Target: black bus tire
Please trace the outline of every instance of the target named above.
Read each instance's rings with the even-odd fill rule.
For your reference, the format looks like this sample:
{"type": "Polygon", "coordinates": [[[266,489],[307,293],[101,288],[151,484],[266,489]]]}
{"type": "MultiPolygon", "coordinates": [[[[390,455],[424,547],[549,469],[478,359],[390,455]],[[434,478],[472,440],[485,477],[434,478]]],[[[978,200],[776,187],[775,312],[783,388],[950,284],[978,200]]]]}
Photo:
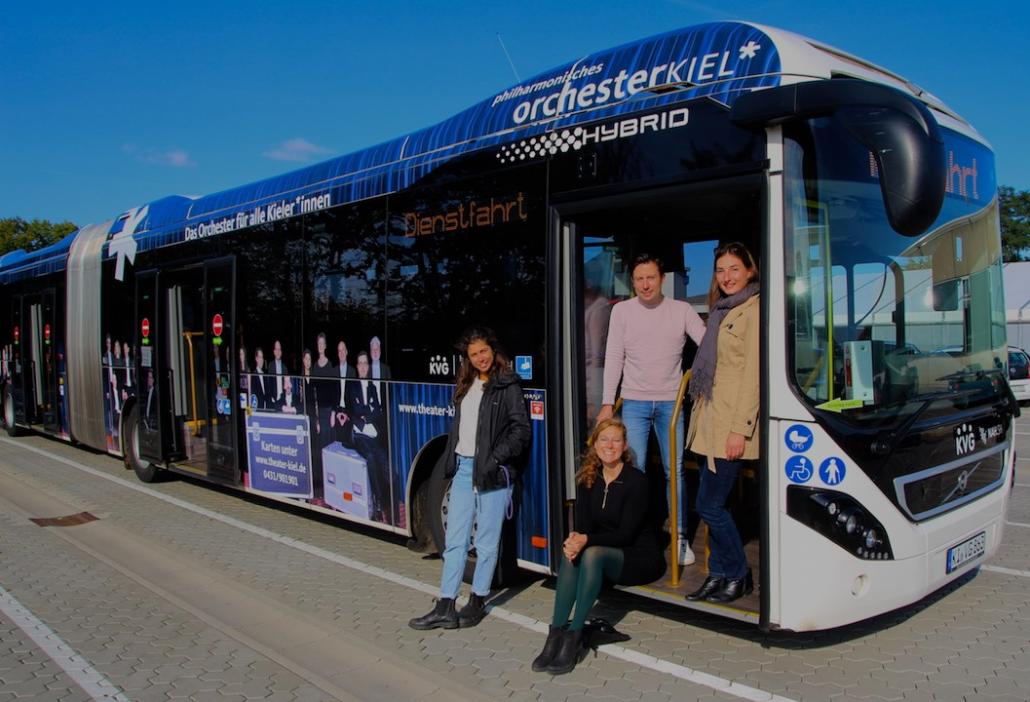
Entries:
{"type": "Polygon", "coordinates": [[[130,411],[122,427],[125,439],[124,448],[124,459],[126,467],[132,469],[140,481],[147,483],[155,482],[161,472],[160,468],[147,460],[140,457],[139,452],[139,417],[137,408],[134,406],[130,411]]]}
{"type": "Polygon", "coordinates": [[[445,546],[446,516],[446,508],[445,501],[448,495],[451,480],[444,477],[445,466],[443,461],[438,461],[434,467],[429,480],[422,486],[427,488],[426,521],[429,525],[431,534],[437,551],[442,557],[445,546]]]}
{"type": "Polygon", "coordinates": [[[21,433],[16,424],[14,401],[13,395],[8,387],[5,386],[3,393],[3,424],[6,431],[9,436],[13,437],[17,436],[21,433]]]}
{"type": "MultiPolygon", "coordinates": [[[[430,486],[428,511],[434,539],[438,547],[438,551],[442,558],[445,545],[446,523],[446,514],[451,480],[444,477],[446,461],[440,461],[434,468],[431,478],[428,482],[430,486]]],[[[496,588],[508,586],[517,579],[519,573],[516,556],[515,518],[504,521],[498,549],[498,557],[493,576],[492,587],[496,588]]],[[[474,548],[472,549],[466,562],[462,580],[467,583],[472,582],[476,561],[474,548]]],[[[473,523],[472,538],[474,544],[475,526],[473,523]]]]}
{"type": "Polygon", "coordinates": [[[440,552],[436,545],[429,517],[430,489],[430,480],[424,480],[416,489],[412,502],[411,514],[412,536],[407,545],[409,550],[419,553],[425,553],[440,552]]]}

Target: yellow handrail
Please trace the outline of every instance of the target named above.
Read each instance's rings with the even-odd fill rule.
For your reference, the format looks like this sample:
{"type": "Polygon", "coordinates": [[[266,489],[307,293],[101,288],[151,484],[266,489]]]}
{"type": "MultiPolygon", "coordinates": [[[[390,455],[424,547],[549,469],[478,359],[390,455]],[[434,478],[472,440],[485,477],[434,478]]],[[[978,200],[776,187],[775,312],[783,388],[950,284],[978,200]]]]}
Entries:
{"type": "Polygon", "coordinates": [[[194,364],[192,338],[194,336],[203,336],[203,332],[191,332],[187,331],[182,333],[187,342],[189,349],[190,385],[192,401],[194,436],[199,437],[200,433],[199,427],[200,425],[197,410],[197,401],[195,385],[196,378],[194,364]]]}
{"type": "Polygon", "coordinates": [[[678,436],[676,431],[677,421],[682,411],[683,402],[692,372],[689,368],[683,375],[677,395],[669,428],[669,460],[670,464],[669,489],[669,516],[671,543],[671,587],[678,587],[680,579],[678,557],[679,550],[677,541],[679,537],[678,520],[678,482],[680,478],[677,461],[678,436]]]}

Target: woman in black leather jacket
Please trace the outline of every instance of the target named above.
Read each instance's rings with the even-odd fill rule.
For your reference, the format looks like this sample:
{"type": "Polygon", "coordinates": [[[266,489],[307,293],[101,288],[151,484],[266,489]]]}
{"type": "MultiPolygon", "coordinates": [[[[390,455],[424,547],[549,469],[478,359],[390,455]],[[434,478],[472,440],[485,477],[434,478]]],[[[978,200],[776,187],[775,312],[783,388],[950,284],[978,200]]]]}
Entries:
{"type": "Polygon", "coordinates": [[[499,540],[515,477],[514,462],[524,453],[530,442],[531,431],[522,390],[506,356],[499,350],[496,336],[489,328],[473,328],[464,333],[459,345],[463,356],[454,397],[455,415],[443,456],[445,476],[451,480],[440,595],[433,610],[408,622],[415,629],[474,627],[485,616],[485,599],[489,592],[497,559],[499,540]],[[470,546],[471,529],[476,523],[475,547],[477,556],[470,598],[467,605],[456,613],[455,604],[470,546]]]}

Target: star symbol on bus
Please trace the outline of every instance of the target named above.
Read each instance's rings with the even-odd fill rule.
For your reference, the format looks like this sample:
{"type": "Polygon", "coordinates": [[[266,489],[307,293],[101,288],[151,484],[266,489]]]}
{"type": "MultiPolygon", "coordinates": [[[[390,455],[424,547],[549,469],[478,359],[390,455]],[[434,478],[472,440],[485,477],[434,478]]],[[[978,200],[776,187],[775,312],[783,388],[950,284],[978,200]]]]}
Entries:
{"type": "Polygon", "coordinates": [[[739,59],[742,60],[746,58],[755,58],[756,52],[761,49],[761,45],[750,39],[749,42],[739,48],[739,59]]]}
{"type": "Polygon", "coordinates": [[[124,277],[124,269],[126,258],[130,264],[134,264],[137,245],[134,236],[135,231],[148,213],[149,205],[138,208],[133,208],[123,215],[123,229],[112,237],[108,247],[110,256],[117,256],[115,279],[121,281],[124,277]]]}

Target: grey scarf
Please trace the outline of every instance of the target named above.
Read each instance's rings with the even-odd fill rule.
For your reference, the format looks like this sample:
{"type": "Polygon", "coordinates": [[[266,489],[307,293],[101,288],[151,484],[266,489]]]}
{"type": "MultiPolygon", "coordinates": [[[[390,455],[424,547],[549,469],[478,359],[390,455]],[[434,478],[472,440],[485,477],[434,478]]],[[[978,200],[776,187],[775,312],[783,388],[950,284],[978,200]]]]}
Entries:
{"type": "Polygon", "coordinates": [[[759,284],[750,282],[745,288],[736,294],[719,299],[710,311],[706,326],[706,331],[693,364],[688,393],[695,403],[702,398],[706,401],[711,400],[715,376],[717,357],[718,332],[722,321],[729,312],[759,292],[759,284]]]}

